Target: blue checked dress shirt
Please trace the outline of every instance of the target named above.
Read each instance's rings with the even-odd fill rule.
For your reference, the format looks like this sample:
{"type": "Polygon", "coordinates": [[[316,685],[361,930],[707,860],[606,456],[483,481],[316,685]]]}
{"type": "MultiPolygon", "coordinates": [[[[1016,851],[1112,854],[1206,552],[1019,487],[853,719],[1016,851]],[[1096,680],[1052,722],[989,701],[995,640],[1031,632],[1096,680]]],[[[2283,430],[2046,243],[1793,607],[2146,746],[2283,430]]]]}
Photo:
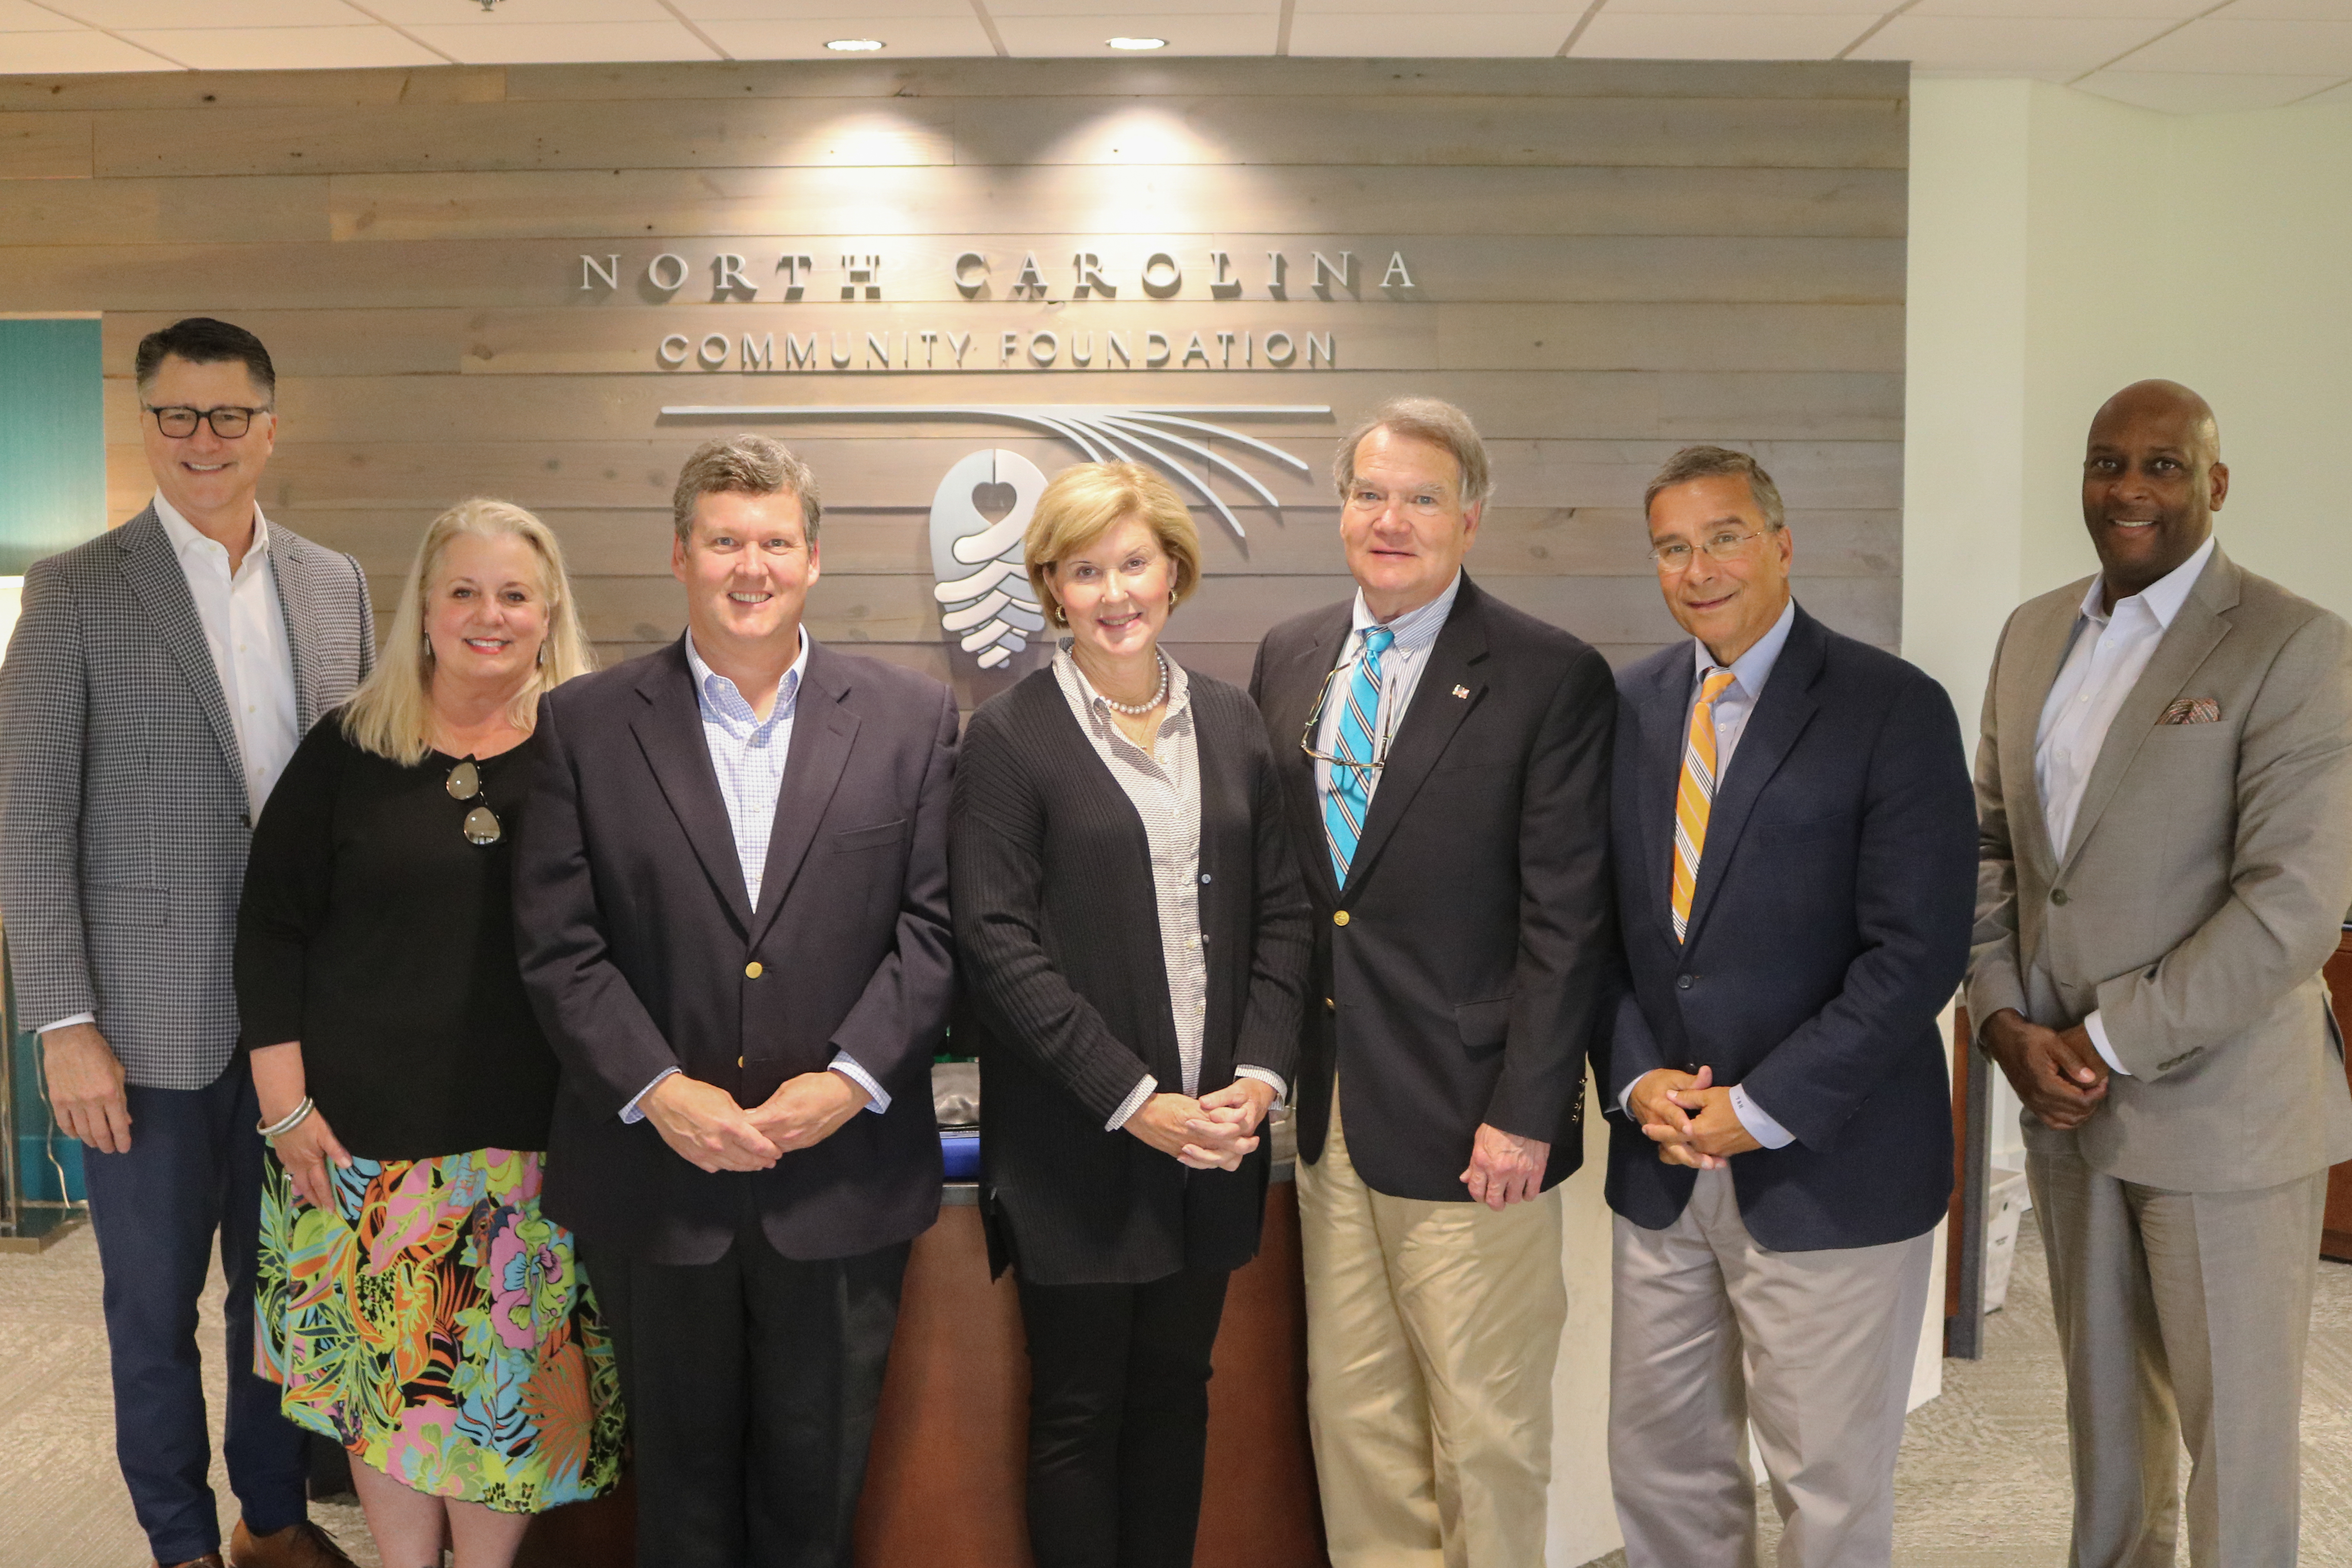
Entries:
{"type": "MultiPolygon", "coordinates": [[[[695,683],[705,740],[730,823],[750,907],[759,908],[766,858],[790,751],[799,688],[807,664],[811,642],[803,629],[799,655],[781,682],[768,719],[761,721],[731,680],[708,668],[688,633],[685,651],[695,683]]],[[[891,1097],[846,1052],[838,1052],[829,1066],[865,1089],[871,1097],[866,1109],[877,1114],[887,1110],[891,1097]]],[[[642,1101],[647,1092],[679,1068],[670,1068],[656,1076],[621,1113],[625,1122],[643,1120],[642,1101]]]]}

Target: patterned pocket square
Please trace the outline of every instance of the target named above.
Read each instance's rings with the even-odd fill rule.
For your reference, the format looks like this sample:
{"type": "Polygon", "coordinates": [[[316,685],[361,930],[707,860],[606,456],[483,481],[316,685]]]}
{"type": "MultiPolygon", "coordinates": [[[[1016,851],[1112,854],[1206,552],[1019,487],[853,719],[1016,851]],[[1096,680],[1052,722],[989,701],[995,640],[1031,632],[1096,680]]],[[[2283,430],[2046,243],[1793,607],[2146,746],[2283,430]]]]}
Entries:
{"type": "Polygon", "coordinates": [[[2208,698],[2181,698],[2170,702],[2157,722],[2161,725],[2183,725],[2218,722],[2221,719],[2221,711],[2217,700],[2208,698]]]}

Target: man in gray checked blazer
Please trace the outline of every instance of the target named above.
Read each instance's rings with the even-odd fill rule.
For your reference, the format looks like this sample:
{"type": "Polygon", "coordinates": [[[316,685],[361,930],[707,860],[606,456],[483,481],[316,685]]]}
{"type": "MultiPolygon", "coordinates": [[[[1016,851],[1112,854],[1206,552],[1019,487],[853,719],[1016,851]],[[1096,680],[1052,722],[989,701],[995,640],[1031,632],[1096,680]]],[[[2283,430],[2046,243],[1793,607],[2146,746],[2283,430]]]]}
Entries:
{"type": "Polygon", "coordinates": [[[40,1031],[49,1097],[63,1130],[83,1142],[86,1185],[102,1263],[120,1462],[142,1527],[161,1565],[222,1563],[195,1327],[215,1231],[227,1284],[226,1463],[242,1511],[228,1548],[235,1568],[327,1568],[350,1562],[306,1517],[302,1435],[278,1413],[278,1388],[253,1373],[253,1297],[263,1158],[255,1092],[237,1040],[230,953],[252,822],[304,731],[352,691],[372,665],[375,635],[365,581],[356,563],[266,522],[254,497],[276,433],[274,367],[258,340],[229,324],[196,317],[144,339],[135,364],[155,500],[124,526],[31,567],[0,690],[0,906],[22,1016],[40,1031]]]}
{"type": "Polygon", "coordinates": [[[2029,1182],[2046,1248],[2066,1376],[2075,1499],[2072,1561],[2081,1568],[2171,1568],[2179,1530],[2176,1458],[2184,1440],[2193,1461],[2187,1500],[2190,1561],[2200,1568],[2289,1568],[2297,1555],[2300,1390],[2328,1165],[2352,1155],[2352,1098],[2321,972],[2352,895],[2352,626],[2228,560],[2210,535],[2230,483],[2210,408],[2184,386],[2146,381],[2116,394],[2093,421],[2084,472],[2083,508],[2102,573],[2024,604],[2005,627],[1988,689],[1977,769],[1981,844],[1978,928],[1967,997],[1979,1039],[2023,1099],[2029,1182]]]}

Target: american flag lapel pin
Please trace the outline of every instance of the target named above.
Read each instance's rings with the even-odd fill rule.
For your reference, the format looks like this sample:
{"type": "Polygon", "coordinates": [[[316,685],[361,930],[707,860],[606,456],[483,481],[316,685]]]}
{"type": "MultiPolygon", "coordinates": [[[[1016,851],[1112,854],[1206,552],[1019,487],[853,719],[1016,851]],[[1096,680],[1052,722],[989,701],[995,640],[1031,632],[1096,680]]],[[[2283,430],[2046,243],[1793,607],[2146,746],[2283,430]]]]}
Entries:
{"type": "Polygon", "coordinates": [[[1469,689],[1465,686],[1456,684],[1452,689],[1452,694],[1455,699],[1465,700],[1470,696],[1469,689]]]}

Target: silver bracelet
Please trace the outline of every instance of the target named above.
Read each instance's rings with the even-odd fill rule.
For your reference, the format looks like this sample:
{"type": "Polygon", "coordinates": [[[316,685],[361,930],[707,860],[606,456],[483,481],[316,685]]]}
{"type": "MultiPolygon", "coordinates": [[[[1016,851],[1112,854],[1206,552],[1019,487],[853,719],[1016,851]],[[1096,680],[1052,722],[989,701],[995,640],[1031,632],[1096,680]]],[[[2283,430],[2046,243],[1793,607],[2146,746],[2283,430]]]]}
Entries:
{"type": "Polygon", "coordinates": [[[306,1095],[289,1115],[273,1124],[257,1124],[257,1131],[266,1142],[273,1143],[277,1138],[289,1131],[310,1116],[315,1109],[314,1100],[306,1095]]]}

